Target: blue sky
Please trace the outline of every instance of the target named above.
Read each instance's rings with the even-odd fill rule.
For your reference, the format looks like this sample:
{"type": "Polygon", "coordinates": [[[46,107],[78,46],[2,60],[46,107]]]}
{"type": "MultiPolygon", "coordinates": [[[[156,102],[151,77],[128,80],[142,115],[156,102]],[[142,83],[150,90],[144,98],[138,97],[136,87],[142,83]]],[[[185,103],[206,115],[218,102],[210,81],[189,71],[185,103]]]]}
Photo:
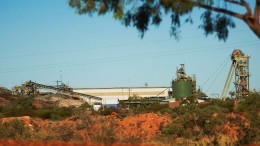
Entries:
{"type": "Polygon", "coordinates": [[[127,28],[118,21],[115,21],[110,15],[98,17],[94,16],[90,17],[85,15],[80,16],[76,14],[74,9],[70,8],[67,1],[39,0],[27,0],[23,1],[17,0],[2,0],[0,7],[0,85],[10,89],[14,86],[30,80],[49,85],[54,85],[56,80],[60,80],[74,88],[117,87],[144,87],[146,82],[150,86],[170,86],[172,78],[175,78],[176,67],[183,63],[186,65],[186,70],[188,75],[196,74],[197,80],[197,85],[209,94],[216,93],[221,93],[231,64],[230,55],[234,49],[241,49],[247,54],[251,54],[250,64],[251,78],[251,89],[260,89],[260,71],[259,66],[260,58],[260,41],[253,33],[244,22],[234,19],[236,23],[236,28],[232,30],[228,39],[226,42],[220,41],[214,36],[204,37],[202,30],[198,29],[200,13],[197,9],[192,15],[195,22],[191,25],[186,24],[182,26],[180,40],[177,41],[169,36],[170,24],[169,16],[165,16],[161,25],[158,27],[151,26],[142,40],[136,28],[127,28]]]}

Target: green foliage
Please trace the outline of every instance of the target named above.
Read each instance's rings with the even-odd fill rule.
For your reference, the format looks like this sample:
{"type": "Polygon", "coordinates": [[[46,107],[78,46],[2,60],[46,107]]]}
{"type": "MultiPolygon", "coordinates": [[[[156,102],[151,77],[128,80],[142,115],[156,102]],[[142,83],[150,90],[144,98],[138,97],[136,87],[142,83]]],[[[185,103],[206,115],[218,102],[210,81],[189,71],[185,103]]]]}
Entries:
{"type": "Polygon", "coordinates": [[[50,119],[51,117],[51,111],[48,109],[40,109],[36,111],[35,110],[34,115],[35,117],[39,117],[43,119],[50,119]]]}
{"type": "Polygon", "coordinates": [[[83,108],[76,108],[75,110],[74,108],[73,119],[75,119],[75,121],[79,119],[80,119],[81,122],[77,124],[76,129],[78,130],[85,129],[89,129],[90,127],[93,123],[92,119],[90,118],[93,113],[93,111],[89,111],[87,107],[87,109],[83,108]]]}
{"type": "Polygon", "coordinates": [[[253,141],[260,141],[260,119],[259,115],[260,111],[260,95],[258,94],[251,94],[251,95],[244,97],[244,99],[239,102],[238,105],[237,110],[238,112],[242,112],[246,113],[246,117],[250,120],[251,124],[251,127],[245,131],[246,133],[245,137],[239,141],[242,144],[247,144],[253,141]]]}
{"type": "Polygon", "coordinates": [[[172,110],[172,114],[174,121],[162,129],[164,137],[169,137],[174,138],[181,137],[189,139],[197,140],[205,136],[215,136],[215,139],[218,134],[225,134],[226,132],[224,129],[218,129],[226,123],[230,123],[237,126],[241,129],[244,134],[240,134],[239,141],[236,143],[240,145],[256,142],[260,140],[260,131],[259,127],[260,123],[259,115],[260,109],[260,94],[253,94],[246,97],[238,103],[238,107],[234,110],[234,100],[230,100],[224,101],[218,99],[214,99],[211,103],[204,105],[200,105],[192,104],[175,108],[172,110]],[[250,122],[250,126],[248,127],[242,117],[240,117],[238,113],[245,115],[250,122]],[[231,113],[235,113],[236,117],[227,116],[231,113]]]}
{"type": "Polygon", "coordinates": [[[74,131],[76,130],[73,125],[68,123],[63,123],[65,124],[57,124],[50,126],[46,126],[45,129],[47,132],[48,133],[44,132],[38,131],[38,133],[35,133],[35,136],[37,140],[44,141],[62,141],[69,142],[73,141],[82,142],[84,141],[84,136],[74,131]]]}
{"type": "Polygon", "coordinates": [[[168,109],[169,108],[168,104],[160,104],[156,103],[154,104],[148,105],[145,110],[148,112],[148,111],[153,112],[157,112],[165,110],[163,109],[168,109]]]}
{"type": "Polygon", "coordinates": [[[83,109],[92,109],[94,107],[90,105],[86,102],[86,103],[83,104],[78,108],[83,109]]]}
{"type": "Polygon", "coordinates": [[[211,135],[216,134],[214,130],[215,127],[222,124],[222,121],[220,117],[213,117],[213,114],[216,113],[215,108],[216,110],[216,105],[212,106],[210,105],[205,107],[194,104],[190,104],[185,106],[180,106],[171,110],[173,111],[172,115],[175,120],[170,124],[166,126],[163,130],[163,134],[167,136],[168,135],[174,136],[175,138],[180,137],[182,137],[192,139],[198,139],[204,136],[205,135],[211,135]]]}
{"type": "Polygon", "coordinates": [[[123,106],[121,107],[128,107],[132,110],[130,111],[135,114],[149,112],[160,112],[162,113],[169,112],[169,108],[168,104],[161,104],[157,101],[160,101],[156,99],[143,98],[136,95],[132,95],[128,100],[129,103],[127,105],[125,102],[121,102],[123,106]],[[135,104],[132,104],[133,103],[135,104]]]}
{"type": "Polygon", "coordinates": [[[24,116],[39,117],[43,119],[60,120],[62,120],[66,118],[71,116],[73,113],[73,108],[69,107],[64,107],[60,108],[56,107],[41,109],[36,109],[33,104],[34,98],[32,97],[22,97],[15,100],[11,102],[11,103],[4,107],[1,107],[0,110],[2,117],[19,117],[24,116]]]}
{"type": "Polygon", "coordinates": [[[218,113],[230,113],[231,112],[229,108],[225,108],[225,107],[214,104],[209,104],[208,106],[207,104],[205,108],[204,106],[205,110],[213,111],[211,112],[218,113]]]}
{"type": "Polygon", "coordinates": [[[169,124],[163,129],[163,134],[168,135],[174,136],[175,138],[178,137],[182,137],[184,133],[184,129],[185,130],[181,124],[173,123],[169,124]]]}
{"type": "MultiPolygon", "coordinates": [[[[0,106],[0,116],[3,110],[3,106],[0,106]]],[[[0,117],[1,119],[1,115],[0,117]]]]}
{"type": "Polygon", "coordinates": [[[234,102],[236,102],[232,99],[228,99],[224,101],[220,99],[212,99],[212,105],[215,105],[221,108],[223,109],[221,110],[227,109],[229,113],[230,112],[233,112],[234,110],[234,102]]]}
{"type": "Polygon", "coordinates": [[[197,7],[204,11],[201,15],[201,20],[202,24],[198,27],[204,31],[205,36],[214,35],[220,40],[226,41],[228,37],[229,33],[229,29],[235,28],[235,24],[232,18],[235,17],[240,19],[244,21],[252,30],[259,38],[260,34],[259,29],[260,25],[258,23],[252,24],[253,13],[249,9],[254,10],[250,7],[250,3],[246,1],[237,1],[233,2],[229,1],[223,1],[224,5],[218,3],[220,2],[216,0],[163,0],[159,1],[151,0],[134,1],[126,0],[114,0],[110,1],[104,0],[69,0],[69,5],[73,8],[75,8],[78,14],[87,14],[91,16],[94,14],[103,15],[108,13],[112,13],[114,18],[122,22],[126,27],[131,26],[135,27],[140,33],[142,38],[147,30],[148,30],[151,25],[159,26],[162,21],[164,15],[170,16],[171,22],[170,31],[171,35],[178,39],[180,31],[179,30],[182,25],[186,23],[193,24],[192,15],[193,9],[197,7]],[[249,11],[245,14],[241,14],[233,9],[226,5],[238,5],[243,7],[249,11]]]}
{"type": "Polygon", "coordinates": [[[115,107],[104,107],[99,109],[99,114],[104,115],[104,116],[111,115],[112,112],[119,113],[119,109],[115,107]]]}
{"type": "Polygon", "coordinates": [[[0,135],[1,139],[10,139],[23,140],[27,140],[31,138],[30,130],[29,127],[26,126],[24,122],[16,119],[14,120],[13,120],[9,122],[4,122],[4,123],[0,125],[0,135]]]}
{"type": "Polygon", "coordinates": [[[251,94],[251,95],[244,97],[245,98],[241,100],[238,105],[237,111],[240,112],[247,112],[251,114],[257,115],[257,111],[258,113],[260,110],[260,95],[258,94],[251,94]]]}
{"type": "Polygon", "coordinates": [[[143,113],[152,112],[156,113],[157,112],[164,113],[168,112],[166,113],[170,112],[168,104],[161,104],[157,103],[143,104],[142,103],[136,106],[137,107],[132,107],[131,110],[132,113],[136,114],[143,113]]]}
{"type": "MultiPolygon", "coordinates": [[[[260,94],[252,94],[240,100],[236,109],[234,106],[234,100],[229,99],[225,101],[214,99],[208,104],[200,105],[193,101],[194,104],[187,104],[184,106],[180,106],[170,110],[167,105],[155,103],[156,104],[148,104],[147,99],[141,99],[137,97],[133,97],[132,101],[137,100],[142,103],[135,107],[131,107],[130,110],[120,110],[114,107],[105,107],[100,109],[99,114],[104,115],[109,115],[113,112],[118,113],[119,117],[125,117],[134,113],[136,114],[146,112],[152,112],[171,113],[173,118],[173,122],[164,127],[163,126],[159,129],[163,132],[162,138],[168,139],[172,139],[180,137],[195,141],[206,136],[216,137],[220,134],[225,134],[225,130],[221,129],[225,123],[230,123],[239,127],[244,134],[239,135],[239,140],[237,144],[241,145],[260,141],[260,129],[259,131],[260,120],[259,116],[260,110],[260,94]],[[250,127],[245,126],[246,122],[239,117],[239,113],[247,117],[245,118],[250,121],[250,127]],[[235,118],[230,116],[230,112],[235,114],[235,118]]],[[[70,107],[66,108],[54,108],[36,109],[33,105],[33,99],[29,97],[24,98],[20,98],[14,101],[5,107],[0,107],[0,117],[13,116],[23,116],[28,115],[34,117],[39,117],[43,119],[60,120],[70,117],[76,121],[80,121],[74,128],[70,125],[64,125],[61,127],[48,127],[53,131],[52,135],[39,138],[42,140],[57,140],[70,141],[74,139],[82,139],[83,137],[73,132],[76,130],[89,129],[94,121],[92,121],[90,117],[94,112],[88,109],[92,107],[88,104],[84,104],[78,108],[74,108],[70,107]]],[[[0,125],[0,138],[25,139],[31,139],[30,130],[22,121],[15,120],[10,122],[6,122],[0,125]]],[[[118,126],[115,121],[108,123],[106,121],[104,117],[100,116],[100,119],[104,118],[100,123],[101,127],[100,131],[91,136],[92,142],[106,142],[110,143],[117,142],[117,138],[114,129],[118,126]]],[[[126,138],[123,142],[140,142],[141,139],[137,138],[126,138]]]]}
{"type": "Polygon", "coordinates": [[[33,115],[31,116],[35,117],[39,117],[43,119],[59,120],[63,120],[67,118],[72,116],[73,112],[73,108],[69,107],[64,107],[60,108],[52,108],[42,109],[38,109],[34,111],[33,110],[33,115]]]}
{"type": "Polygon", "coordinates": [[[109,123],[106,119],[102,119],[98,122],[101,124],[101,128],[100,129],[96,129],[96,133],[95,131],[94,133],[90,135],[91,139],[92,142],[97,143],[103,143],[110,144],[115,143],[119,140],[116,137],[116,135],[115,130],[114,130],[116,126],[118,126],[116,122],[113,120],[109,121],[109,123]]]}
{"type": "Polygon", "coordinates": [[[16,100],[12,101],[12,102],[2,109],[2,114],[6,117],[11,117],[28,116],[32,116],[32,114],[35,109],[35,108],[32,103],[34,99],[31,97],[21,97],[16,100]]]}
{"type": "Polygon", "coordinates": [[[232,21],[231,17],[226,17],[228,16],[221,14],[217,14],[216,16],[211,12],[213,11],[207,10],[206,12],[201,15],[202,22],[204,22],[198,27],[204,30],[206,36],[211,34],[216,33],[217,36],[219,40],[223,39],[225,41],[227,39],[228,35],[228,28],[233,28],[235,27],[235,23],[232,21]]]}
{"type": "Polygon", "coordinates": [[[67,142],[72,140],[75,134],[75,132],[74,132],[72,127],[69,125],[61,125],[63,126],[56,127],[52,127],[52,132],[53,130],[56,135],[51,137],[47,137],[46,141],[47,140],[56,140],[63,141],[67,142]]]}

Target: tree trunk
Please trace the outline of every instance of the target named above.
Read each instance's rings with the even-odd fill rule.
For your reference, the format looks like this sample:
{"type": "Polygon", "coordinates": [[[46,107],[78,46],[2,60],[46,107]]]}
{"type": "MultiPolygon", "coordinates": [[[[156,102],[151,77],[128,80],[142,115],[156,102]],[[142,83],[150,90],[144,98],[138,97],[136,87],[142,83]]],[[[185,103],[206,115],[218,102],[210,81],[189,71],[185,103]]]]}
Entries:
{"type": "Polygon", "coordinates": [[[251,18],[253,17],[246,17],[248,16],[244,17],[243,21],[244,19],[244,21],[255,34],[260,40],[260,25],[257,21],[257,20],[251,18]]]}
{"type": "Polygon", "coordinates": [[[256,0],[254,14],[253,18],[254,16],[254,25],[252,29],[251,27],[252,30],[258,37],[260,40],[260,0],[256,0]]]}
{"type": "Polygon", "coordinates": [[[251,29],[258,37],[260,40],[260,25],[256,26],[255,25],[252,29],[250,26],[251,29]]]}

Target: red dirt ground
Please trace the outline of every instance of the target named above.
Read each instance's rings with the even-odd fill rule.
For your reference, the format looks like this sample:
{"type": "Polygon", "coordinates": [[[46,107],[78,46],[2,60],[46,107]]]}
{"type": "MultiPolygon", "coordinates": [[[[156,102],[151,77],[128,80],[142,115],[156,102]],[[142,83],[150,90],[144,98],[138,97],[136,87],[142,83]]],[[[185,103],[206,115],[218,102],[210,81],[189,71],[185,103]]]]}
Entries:
{"type": "Polygon", "coordinates": [[[79,144],[64,142],[48,142],[32,141],[23,141],[7,140],[0,140],[0,146],[108,146],[106,145],[113,146],[154,146],[150,144],[133,144],[125,143],[109,144],[93,144],[89,143],[87,144],[79,144]]]}

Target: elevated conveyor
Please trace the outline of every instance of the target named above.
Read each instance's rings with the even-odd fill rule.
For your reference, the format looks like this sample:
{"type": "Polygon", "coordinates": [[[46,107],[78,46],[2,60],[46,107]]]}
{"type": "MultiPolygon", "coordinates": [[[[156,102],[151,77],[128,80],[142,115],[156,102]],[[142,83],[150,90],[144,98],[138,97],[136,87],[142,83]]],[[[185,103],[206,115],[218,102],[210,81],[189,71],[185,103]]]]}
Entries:
{"type": "Polygon", "coordinates": [[[31,81],[27,81],[21,86],[15,86],[13,89],[12,93],[15,95],[36,95],[39,93],[38,89],[42,89],[51,90],[55,91],[60,94],[69,96],[78,98],[79,99],[87,99],[89,104],[97,103],[101,103],[102,102],[102,98],[86,94],[75,92],[72,91],[72,89],[65,85],[54,87],[56,86],[50,86],[37,83],[31,81]]]}

